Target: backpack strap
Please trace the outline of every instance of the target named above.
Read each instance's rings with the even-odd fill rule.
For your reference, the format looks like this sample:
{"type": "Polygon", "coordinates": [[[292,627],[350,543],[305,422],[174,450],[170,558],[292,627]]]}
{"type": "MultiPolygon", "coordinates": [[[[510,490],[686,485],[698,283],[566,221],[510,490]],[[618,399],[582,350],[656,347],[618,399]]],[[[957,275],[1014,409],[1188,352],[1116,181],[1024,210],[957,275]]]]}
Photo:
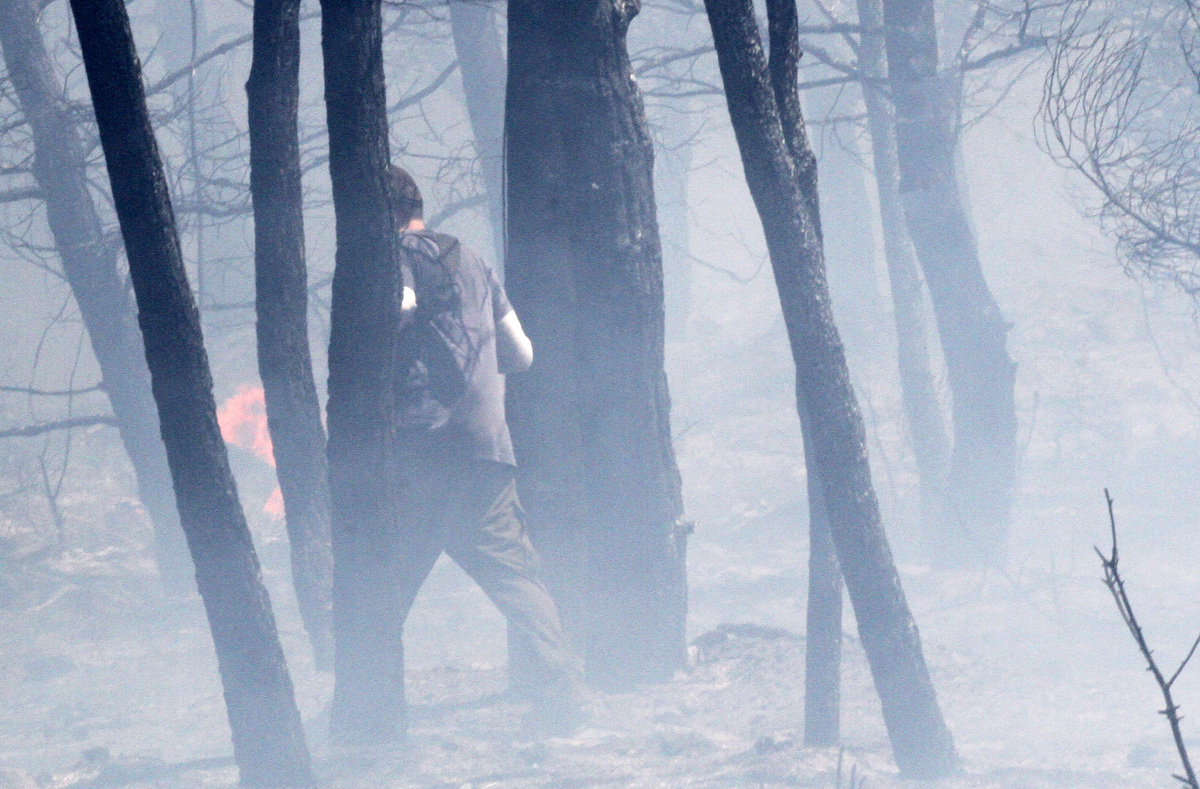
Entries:
{"type": "Polygon", "coordinates": [[[439,251],[438,257],[438,261],[444,263],[453,268],[456,268],[461,259],[461,245],[459,239],[450,235],[436,232],[432,234],[439,251]]]}
{"type": "MultiPolygon", "coordinates": [[[[459,240],[447,234],[432,233],[432,239],[437,248],[437,254],[433,261],[446,275],[446,285],[454,294],[440,293],[425,307],[433,311],[425,313],[425,319],[417,321],[422,359],[426,364],[429,386],[434,399],[446,407],[450,407],[462,397],[469,374],[468,341],[462,330],[460,321],[451,319],[445,309],[459,310],[455,273],[462,267],[462,250],[459,240]]],[[[418,313],[423,308],[419,302],[418,313]]]]}

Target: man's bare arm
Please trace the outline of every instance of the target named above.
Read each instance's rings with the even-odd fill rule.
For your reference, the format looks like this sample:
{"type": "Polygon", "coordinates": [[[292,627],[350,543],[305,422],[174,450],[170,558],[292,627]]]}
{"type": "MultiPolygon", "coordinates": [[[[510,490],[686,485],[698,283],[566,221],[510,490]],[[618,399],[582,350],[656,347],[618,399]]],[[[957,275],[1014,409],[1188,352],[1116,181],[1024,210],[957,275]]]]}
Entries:
{"type": "Polygon", "coordinates": [[[405,286],[402,291],[401,316],[401,326],[406,325],[412,317],[415,312],[417,307],[417,303],[415,291],[411,287],[405,286]]]}
{"type": "Polygon", "coordinates": [[[515,310],[510,310],[496,325],[496,348],[499,371],[504,374],[520,373],[529,369],[533,361],[533,349],[531,341],[525,333],[515,310]]]}

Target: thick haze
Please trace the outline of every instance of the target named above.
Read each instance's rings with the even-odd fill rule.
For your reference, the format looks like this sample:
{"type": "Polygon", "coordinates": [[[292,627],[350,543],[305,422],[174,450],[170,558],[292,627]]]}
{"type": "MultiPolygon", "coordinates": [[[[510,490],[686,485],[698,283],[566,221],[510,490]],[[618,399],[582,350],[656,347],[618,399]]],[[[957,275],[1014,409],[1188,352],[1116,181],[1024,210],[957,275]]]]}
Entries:
{"type": "MultiPolygon", "coordinates": [[[[1122,269],[1113,240],[1088,216],[1098,203],[1090,184],[1047,154],[1039,114],[1046,58],[1036,50],[970,76],[961,162],[985,273],[1011,329],[1008,346],[1017,366],[1018,488],[1005,571],[932,570],[923,557],[916,466],[907,440],[896,367],[895,338],[861,102],[853,85],[807,93],[810,130],[818,154],[833,301],[866,423],[872,469],[888,532],[945,712],[969,775],[961,786],[1167,786],[1176,764],[1159,699],[1105,590],[1092,546],[1108,544],[1103,487],[1114,495],[1130,594],[1158,656],[1172,668],[1200,629],[1200,339],[1193,301],[1170,287],[1130,278],[1122,269]],[[822,123],[822,114],[860,122],[822,123]]],[[[755,623],[804,633],[807,561],[805,475],[792,363],[759,221],[746,187],[711,51],[670,70],[693,81],[673,89],[660,67],[640,76],[660,163],[660,219],[669,266],[667,364],[687,518],[697,523],[689,547],[690,639],[726,623],[755,623]],[[684,186],[686,235],[667,205],[684,186]],[[686,321],[669,319],[685,303],[686,321]]],[[[165,603],[156,587],[148,521],[137,513],[132,474],[113,428],[98,426],[0,442],[0,768],[65,774],[87,748],[171,763],[231,754],[212,649],[198,604],[165,603]]],[[[251,54],[246,43],[196,70],[198,169],[187,163],[190,135],[185,79],[152,98],[194,289],[203,280],[204,325],[219,407],[245,386],[255,386],[252,231],[247,184],[244,83],[251,54]],[[197,198],[217,208],[198,216],[197,198]]],[[[427,217],[479,193],[480,181],[459,79],[444,5],[402,4],[384,6],[389,100],[396,103],[441,80],[427,96],[393,114],[392,152],[424,189],[427,217]]],[[[35,201],[0,204],[0,385],[52,390],[90,387],[100,376],[35,201]]],[[[406,647],[413,703],[434,704],[443,673],[495,670],[506,661],[503,619],[444,556],[407,622],[406,647]]],[[[251,448],[230,448],[240,492],[262,559],[302,710],[320,763],[332,679],[314,672],[291,590],[284,525],[265,510],[276,486],[272,470],[251,448]]],[[[325,152],[317,5],[305,5],[302,116],[312,340],[319,388],[323,393],[334,229],[325,152]]],[[[848,605],[843,740],[873,787],[895,785],[886,739],[848,605]]],[[[158,24],[190,13],[179,0],[141,0],[129,6],[149,85],[188,63],[191,28],[158,24]]],[[[720,739],[719,720],[681,702],[685,723],[731,754],[779,731],[799,731],[803,677],[771,677],[795,699],[720,739]]],[[[710,42],[706,19],[648,5],[630,30],[635,69],[672,48],[689,49],[710,42]]],[[[75,415],[110,413],[99,392],[69,398],[0,393],[0,430],[75,415]]],[[[44,29],[73,100],[88,95],[61,1],[45,10],[44,29]]],[[[199,52],[249,32],[250,11],[233,0],[203,0],[199,52]]],[[[439,225],[490,257],[495,247],[485,206],[474,200],[439,225]]],[[[0,141],[0,168],[26,165],[27,132],[6,126],[0,141]]],[[[1176,689],[1185,714],[1200,711],[1200,665],[1186,670],[1176,689]]],[[[634,698],[630,740],[666,726],[634,698]]],[[[392,775],[390,786],[459,781],[424,760],[422,779],[392,775]]],[[[747,699],[757,698],[756,674],[735,672],[711,682],[745,683],[747,699]]],[[[622,699],[608,699],[598,717],[619,722],[622,699]]],[[[28,176],[5,174],[0,190],[29,186],[28,176]]],[[[92,174],[97,196],[108,188],[99,160],[92,174]]],[[[829,75],[807,57],[806,81],[829,75]]],[[[15,113],[7,87],[0,95],[0,114],[15,113]]],[[[217,771],[204,779],[227,786],[230,773],[217,771]]],[[[679,766],[665,785],[684,785],[679,766]]],[[[1191,742],[1197,718],[1183,723],[1191,742]]]]}

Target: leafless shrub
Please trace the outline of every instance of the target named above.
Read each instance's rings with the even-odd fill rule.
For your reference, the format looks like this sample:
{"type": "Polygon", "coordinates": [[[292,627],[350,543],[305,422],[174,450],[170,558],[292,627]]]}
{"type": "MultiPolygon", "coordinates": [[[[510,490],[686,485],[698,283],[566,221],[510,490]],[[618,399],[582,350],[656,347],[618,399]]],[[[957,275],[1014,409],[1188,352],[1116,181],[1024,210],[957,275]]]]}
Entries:
{"type": "Polygon", "coordinates": [[[1200,41],[1200,21],[1193,0],[1157,0],[1123,3],[1077,0],[1053,45],[1042,110],[1048,131],[1048,148],[1061,160],[1078,170],[1100,191],[1101,205],[1094,213],[1116,237],[1122,260],[1131,273],[1172,283],[1193,296],[1200,296],[1200,63],[1196,49],[1200,41]]]}

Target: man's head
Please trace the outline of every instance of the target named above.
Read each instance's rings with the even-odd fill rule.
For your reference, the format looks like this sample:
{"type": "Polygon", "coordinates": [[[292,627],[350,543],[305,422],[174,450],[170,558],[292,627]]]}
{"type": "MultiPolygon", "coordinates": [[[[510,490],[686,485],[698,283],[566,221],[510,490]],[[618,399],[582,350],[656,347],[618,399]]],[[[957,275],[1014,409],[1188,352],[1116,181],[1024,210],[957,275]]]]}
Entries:
{"type": "Polygon", "coordinates": [[[387,171],[387,180],[394,225],[399,231],[408,228],[414,219],[423,220],[423,200],[419,189],[411,175],[401,167],[392,164],[387,171]]]}

